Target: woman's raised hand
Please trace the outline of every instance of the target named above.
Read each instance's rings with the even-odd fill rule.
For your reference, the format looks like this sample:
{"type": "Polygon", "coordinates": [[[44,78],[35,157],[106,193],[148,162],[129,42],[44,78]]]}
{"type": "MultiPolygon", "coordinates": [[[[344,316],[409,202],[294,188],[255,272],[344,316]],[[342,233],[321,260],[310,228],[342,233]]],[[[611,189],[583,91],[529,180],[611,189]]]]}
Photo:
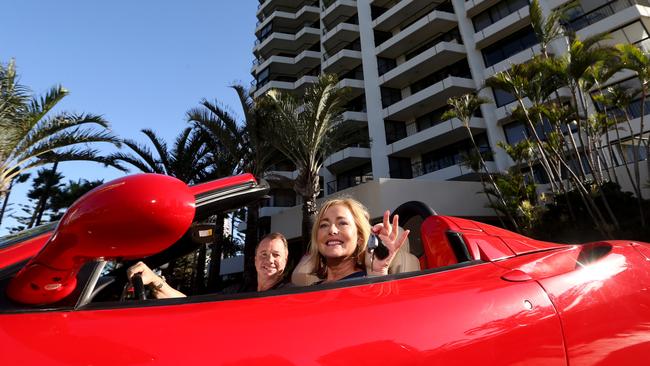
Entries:
{"type": "Polygon", "coordinates": [[[396,254],[406,241],[410,232],[408,229],[400,233],[398,224],[399,220],[398,215],[394,215],[392,225],[390,222],[390,210],[385,210],[383,217],[383,222],[372,227],[372,231],[381,241],[384,246],[388,249],[389,253],[385,259],[380,259],[376,257],[370,261],[371,267],[369,273],[371,275],[387,275],[389,267],[396,254]]]}

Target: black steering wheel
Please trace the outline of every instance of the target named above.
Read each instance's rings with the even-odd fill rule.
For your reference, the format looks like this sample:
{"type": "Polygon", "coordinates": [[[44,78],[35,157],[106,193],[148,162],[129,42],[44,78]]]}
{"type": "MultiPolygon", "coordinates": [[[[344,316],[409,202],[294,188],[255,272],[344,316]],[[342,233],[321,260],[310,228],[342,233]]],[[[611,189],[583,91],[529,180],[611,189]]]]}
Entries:
{"type": "Polygon", "coordinates": [[[137,273],[132,276],[131,281],[133,285],[134,290],[135,298],[139,300],[146,300],[145,288],[143,282],[142,278],[141,273],[137,273]]]}
{"type": "Polygon", "coordinates": [[[136,272],[131,278],[130,282],[127,280],[122,291],[119,301],[122,302],[126,301],[127,297],[128,290],[131,284],[133,286],[135,297],[135,299],[140,300],[146,300],[145,287],[143,283],[141,274],[136,272]]]}

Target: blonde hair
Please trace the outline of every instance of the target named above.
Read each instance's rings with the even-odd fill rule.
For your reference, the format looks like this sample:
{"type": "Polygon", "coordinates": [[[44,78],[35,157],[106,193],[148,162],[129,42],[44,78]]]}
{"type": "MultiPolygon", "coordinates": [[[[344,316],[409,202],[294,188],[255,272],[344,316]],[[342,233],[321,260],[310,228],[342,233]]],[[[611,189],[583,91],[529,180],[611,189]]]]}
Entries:
{"type": "Polygon", "coordinates": [[[352,215],[357,231],[358,242],[357,247],[353,255],[355,258],[355,264],[360,269],[365,268],[365,257],[367,242],[371,232],[371,226],[369,222],[370,217],[368,211],[365,206],[356,200],[351,198],[338,198],[328,200],[323,203],[317,215],[312,228],[309,252],[311,262],[311,268],[315,268],[315,274],[323,279],[327,275],[327,269],[325,259],[320,253],[318,249],[317,239],[320,221],[322,220],[325,213],[330,207],[337,206],[343,206],[349,209],[352,215]]]}

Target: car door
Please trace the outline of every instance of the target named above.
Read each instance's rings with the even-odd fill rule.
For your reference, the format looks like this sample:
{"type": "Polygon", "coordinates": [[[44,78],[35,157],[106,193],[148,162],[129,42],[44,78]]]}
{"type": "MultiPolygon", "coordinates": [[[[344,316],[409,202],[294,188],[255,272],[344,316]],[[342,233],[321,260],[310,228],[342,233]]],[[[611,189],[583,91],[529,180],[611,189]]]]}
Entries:
{"type": "Polygon", "coordinates": [[[515,282],[502,279],[510,270],[493,264],[476,261],[423,272],[354,280],[325,285],[280,290],[274,293],[198,296],[185,299],[149,300],[143,302],[90,304],[76,311],[30,311],[0,315],[0,343],[5,351],[0,354],[1,364],[96,365],[130,365],[145,364],[168,365],[191,364],[240,365],[472,365],[566,365],[566,359],[560,322],[548,296],[536,282],[515,282]]]}

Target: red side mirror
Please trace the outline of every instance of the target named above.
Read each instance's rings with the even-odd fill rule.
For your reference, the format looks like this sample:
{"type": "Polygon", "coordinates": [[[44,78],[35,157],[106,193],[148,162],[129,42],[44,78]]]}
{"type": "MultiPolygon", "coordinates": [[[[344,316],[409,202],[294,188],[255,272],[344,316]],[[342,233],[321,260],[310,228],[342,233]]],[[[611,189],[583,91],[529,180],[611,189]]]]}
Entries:
{"type": "Polygon", "coordinates": [[[27,304],[48,304],[61,300],[72,292],[76,286],[76,276],[82,265],[92,260],[121,258],[134,259],[152,255],[165,249],[181,238],[191,225],[195,211],[195,199],[188,186],[176,178],[154,174],[141,174],[120,178],[104,184],[87,193],[70,207],[60,222],[55,232],[41,252],[34,257],[9,283],[7,293],[12,300],[27,304]]]}

